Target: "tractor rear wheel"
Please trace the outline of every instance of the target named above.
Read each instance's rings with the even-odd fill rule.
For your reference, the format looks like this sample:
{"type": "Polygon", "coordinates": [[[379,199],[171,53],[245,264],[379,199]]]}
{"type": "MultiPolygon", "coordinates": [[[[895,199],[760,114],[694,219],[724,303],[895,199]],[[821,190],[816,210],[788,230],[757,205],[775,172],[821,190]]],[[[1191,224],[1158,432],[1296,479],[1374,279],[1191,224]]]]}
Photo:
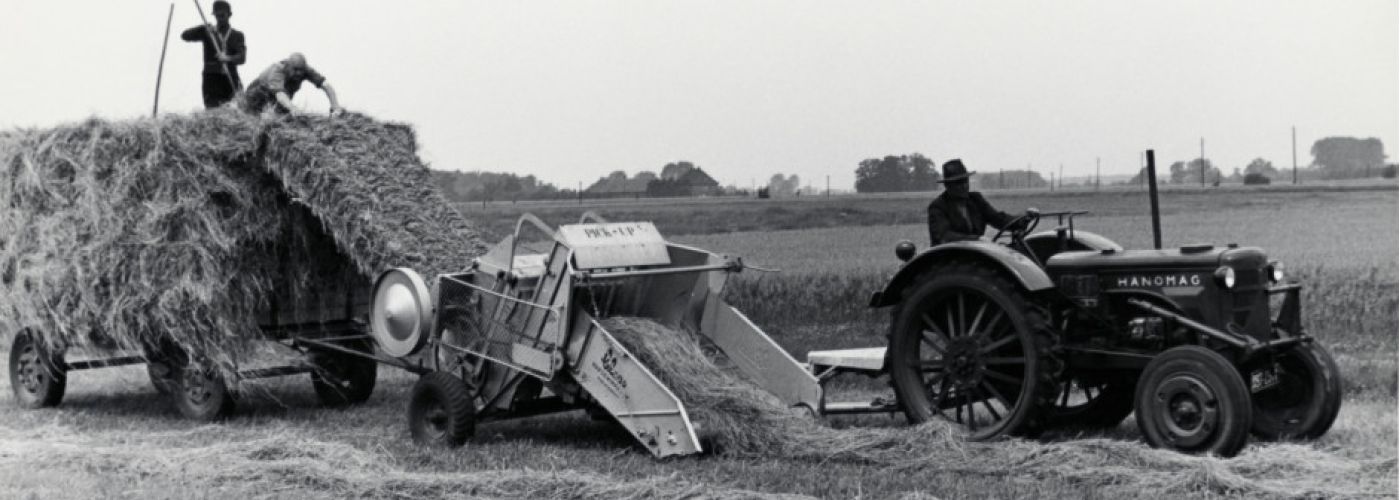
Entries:
{"type": "Polygon", "coordinates": [[[890,372],[896,395],[910,422],[922,423],[938,415],[967,427],[971,440],[984,440],[1012,434],[1030,434],[1040,430],[1056,389],[1055,374],[1057,363],[1049,351],[1054,336],[1043,314],[1016,285],[993,270],[973,264],[962,263],[939,267],[923,276],[894,312],[889,353],[890,372]]]}
{"type": "Polygon", "coordinates": [[[1090,382],[1078,378],[1074,378],[1061,383],[1058,394],[1054,398],[1054,404],[1050,411],[1048,419],[1050,427],[1092,430],[1116,428],[1133,410],[1135,380],[1090,382]]]}
{"type": "MultiPolygon", "coordinates": [[[[335,407],[363,403],[372,395],[377,379],[377,363],[371,358],[327,350],[312,350],[308,355],[313,366],[311,379],[318,401],[322,406],[335,407]]],[[[373,354],[373,343],[369,340],[351,342],[347,347],[369,354],[373,354]]]]}
{"type": "Polygon", "coordinates": [[[9,358],[9,377],[13,392],[18,406],[28,409],[57,406],[61,401],[66,388],[66,374],[63,368],[62,353],[51,353],[31,330],[26,329],[15,335],[11,346],[9,358]]]}
{"type": "Polygon", "coordinates": [[[1188,453],[1206,453],[1229,457],[1239,452],[1247,442],[1252,419],[1249,390],[1236,367],[1218,353],[1202,346],[1185,345],[1169,349],[1153,358],[1144,369],[1136,388],[1135,409],[1138,426],[1149,444],[1158,448],[1169,448],[1188,453]]]}
{"type": "Polygon", "coordinates": [[[414,441],[421,444],[434,446],[459,447],[475,433],[475,407],[472,396],[465,382],[450,373],[434,371],[420,378],[413,388],[408,411],[410,431],[414,441]]]}
{"type": "Polygon", "coordinates": [[[1253,432],[1257,437],[1267,440],[1300,439],[1315,439],[1326,433],[1335,421],[1341,405],[1342,393],[1340,373],[1329,351],[1316,342],[1294,346],[1274,359],[1278,368],[1278,384],[1253,395],[1253,432]]]}

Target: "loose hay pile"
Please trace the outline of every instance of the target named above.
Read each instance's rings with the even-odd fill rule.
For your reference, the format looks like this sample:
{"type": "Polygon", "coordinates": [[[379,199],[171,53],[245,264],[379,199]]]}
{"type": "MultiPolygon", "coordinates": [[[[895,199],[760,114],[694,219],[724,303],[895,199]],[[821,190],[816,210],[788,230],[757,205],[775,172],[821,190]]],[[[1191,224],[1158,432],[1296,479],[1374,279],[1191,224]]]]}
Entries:
{"type": "MultiPolygon", "coordinates": [[[[346,444],[285,435],[190,446],[188,434],[208,430],[196,428],[165,439],[152,435],[134,441],[119,435],[113,443],[88,430],[78,435],[69,429],[47,428],[38,435],[0,428],[0,469],[58,471],[68,471],[85,480],[96,475],[104,481],[129,481],[145,488],[159,488],[163,481],[200,485],[203,494],[217,497],[231,494],[219,488],[229,486],[280,498],[396,498],[603,499],[685,498],[690,499],[783,499],[810,498],[716,487],[674,476],[660,476],[630,480],[585,471],[512,469],[458,472],[413,471],[394,465],[395,458],[346,444]]],[[[34,490],[0,484],[0,496],[34,494],[34,490]]],[[[49,493],[56,497],[66,497],[82,493],[66,489],[49,493]]],[[[158,493],[139,490],[122,495],[158,493]]]]}
{"type": "Polygon", "coordinates": [[[1044,444],[1014,438],[985,444],[961,441],[961,433],[940,419],[917,427],[833,429],[783,407],[777,399],[716,364],[704,352],[695,336],[640,318],[610,318],[602,324],[682,399],[693,419],[702,422],[705,434],[719,454],[740,457],[778,457],[807,460],[859,462],[908,471],[932,470],[990,476],[1021,477],[1057,477],[1101,488],[1106,497],[1133,497],[1148,494],[1235,494],[1259,497],[1351,497],[1393,493],[1396,487],[1397,459],[1353,460],[1299,444],[1256,444],[1234,459],[1192,456],[1122,441],[1095,439],[1044,444]]]}
{"type": "Polygon", "coordinates": [[[473,228],[431,187],[428,170],[416,159],[413,132],[406,126],[382,123],[357,114],[335,119],[304,116],[266,120],[229,110],[128,121],[92,120],[45,130],[13,130],[0,134],[0,281],[0,337],[29,327],[47,342],[137,349],[167,340],[205,354],[227,368],[248,339],[258,338],[258,323],[275,303],[284,310],[338,297],[343,301],[347,289],[365,289],[374,275],[389,266],[411,266],[426,274],[460,269],[484,249],[473,228]]]}

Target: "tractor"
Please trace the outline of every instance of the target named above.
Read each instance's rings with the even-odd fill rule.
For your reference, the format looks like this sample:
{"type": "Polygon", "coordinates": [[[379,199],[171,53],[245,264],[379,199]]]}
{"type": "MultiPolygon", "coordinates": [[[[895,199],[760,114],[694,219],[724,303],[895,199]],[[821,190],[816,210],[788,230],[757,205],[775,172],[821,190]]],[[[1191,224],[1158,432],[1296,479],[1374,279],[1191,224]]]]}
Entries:
{"type": "MultiPolygon", "coordinates": [[[[1328,349],[1304,331],[1300,318],[1301,284],[1287,280],[1283,266],[1257,247],[1200,244],[1128,251],[1107,238],[1074,228],[1074,218],[1084,211],[1041,213],[1032,209],[988,240],[949,242],[918,252],[912,242],[899,242],[895,252],[903,265],[883,289],[873,294],[871,307],[892,309],[888,349],[858,349],[809,353],[809,364],[817,369],[889,374],[897,399],[896,405],[914,424],[940,416],[965,426],[974,441],[1010,435],[1032,435],[1054,428],[1114,428],[1134,412],[1138,428],[1150,446],[1233,457],[1253,435],[1263,440],[1314,439],[1328,431],[1338,414],[1342,397],[1340,373],[1328,349]],[[1034,232],[1042,220],[1056,219],[1054,230],[1034,232]]],[[[1153,189],[1154,236],[1160,243],[1160,232],[1153,189]]]]}

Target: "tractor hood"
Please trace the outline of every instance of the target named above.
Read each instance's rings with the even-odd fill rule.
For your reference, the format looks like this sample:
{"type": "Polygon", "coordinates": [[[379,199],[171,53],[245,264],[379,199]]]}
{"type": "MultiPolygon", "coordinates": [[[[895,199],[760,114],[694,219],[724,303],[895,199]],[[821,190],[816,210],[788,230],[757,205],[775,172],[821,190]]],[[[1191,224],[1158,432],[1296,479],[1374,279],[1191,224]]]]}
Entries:
{"type": "Polygon", "coordinates": [[[1260,248],[1215,247],[1210,245],[1189,245],[1174,249],[1151,250],[1097,251],[1077,251],[1060,253],[1050,258],[1046,266],[1052,273],[1097,272],[1108,270],[1135,270],[1213,269],[1223,265],[1229,265],[1238,269],[1258,269],[1266,265],[1266,256],[1260,248]]]}

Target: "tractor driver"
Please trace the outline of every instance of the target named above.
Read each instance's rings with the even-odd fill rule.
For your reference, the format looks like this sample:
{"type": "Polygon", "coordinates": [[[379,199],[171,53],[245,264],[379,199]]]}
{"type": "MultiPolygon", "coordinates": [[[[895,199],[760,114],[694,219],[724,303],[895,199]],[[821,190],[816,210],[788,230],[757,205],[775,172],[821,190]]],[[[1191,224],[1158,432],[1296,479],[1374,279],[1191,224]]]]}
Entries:
{"type": "Polygon", "coordinates": [[[942,179],[937,182],[944,184],[946,190],[928,205],[928,226],[931,244],[935,246],[944,243],[969,240],[977,240],[982,237],[988,225],[1001,229],[1008,229],[1017,218],[995,209],[980,193],[970,191],[969,178],[976,172],[969,172],[959,159],[954,159],[942,164],[942,179]]]}

